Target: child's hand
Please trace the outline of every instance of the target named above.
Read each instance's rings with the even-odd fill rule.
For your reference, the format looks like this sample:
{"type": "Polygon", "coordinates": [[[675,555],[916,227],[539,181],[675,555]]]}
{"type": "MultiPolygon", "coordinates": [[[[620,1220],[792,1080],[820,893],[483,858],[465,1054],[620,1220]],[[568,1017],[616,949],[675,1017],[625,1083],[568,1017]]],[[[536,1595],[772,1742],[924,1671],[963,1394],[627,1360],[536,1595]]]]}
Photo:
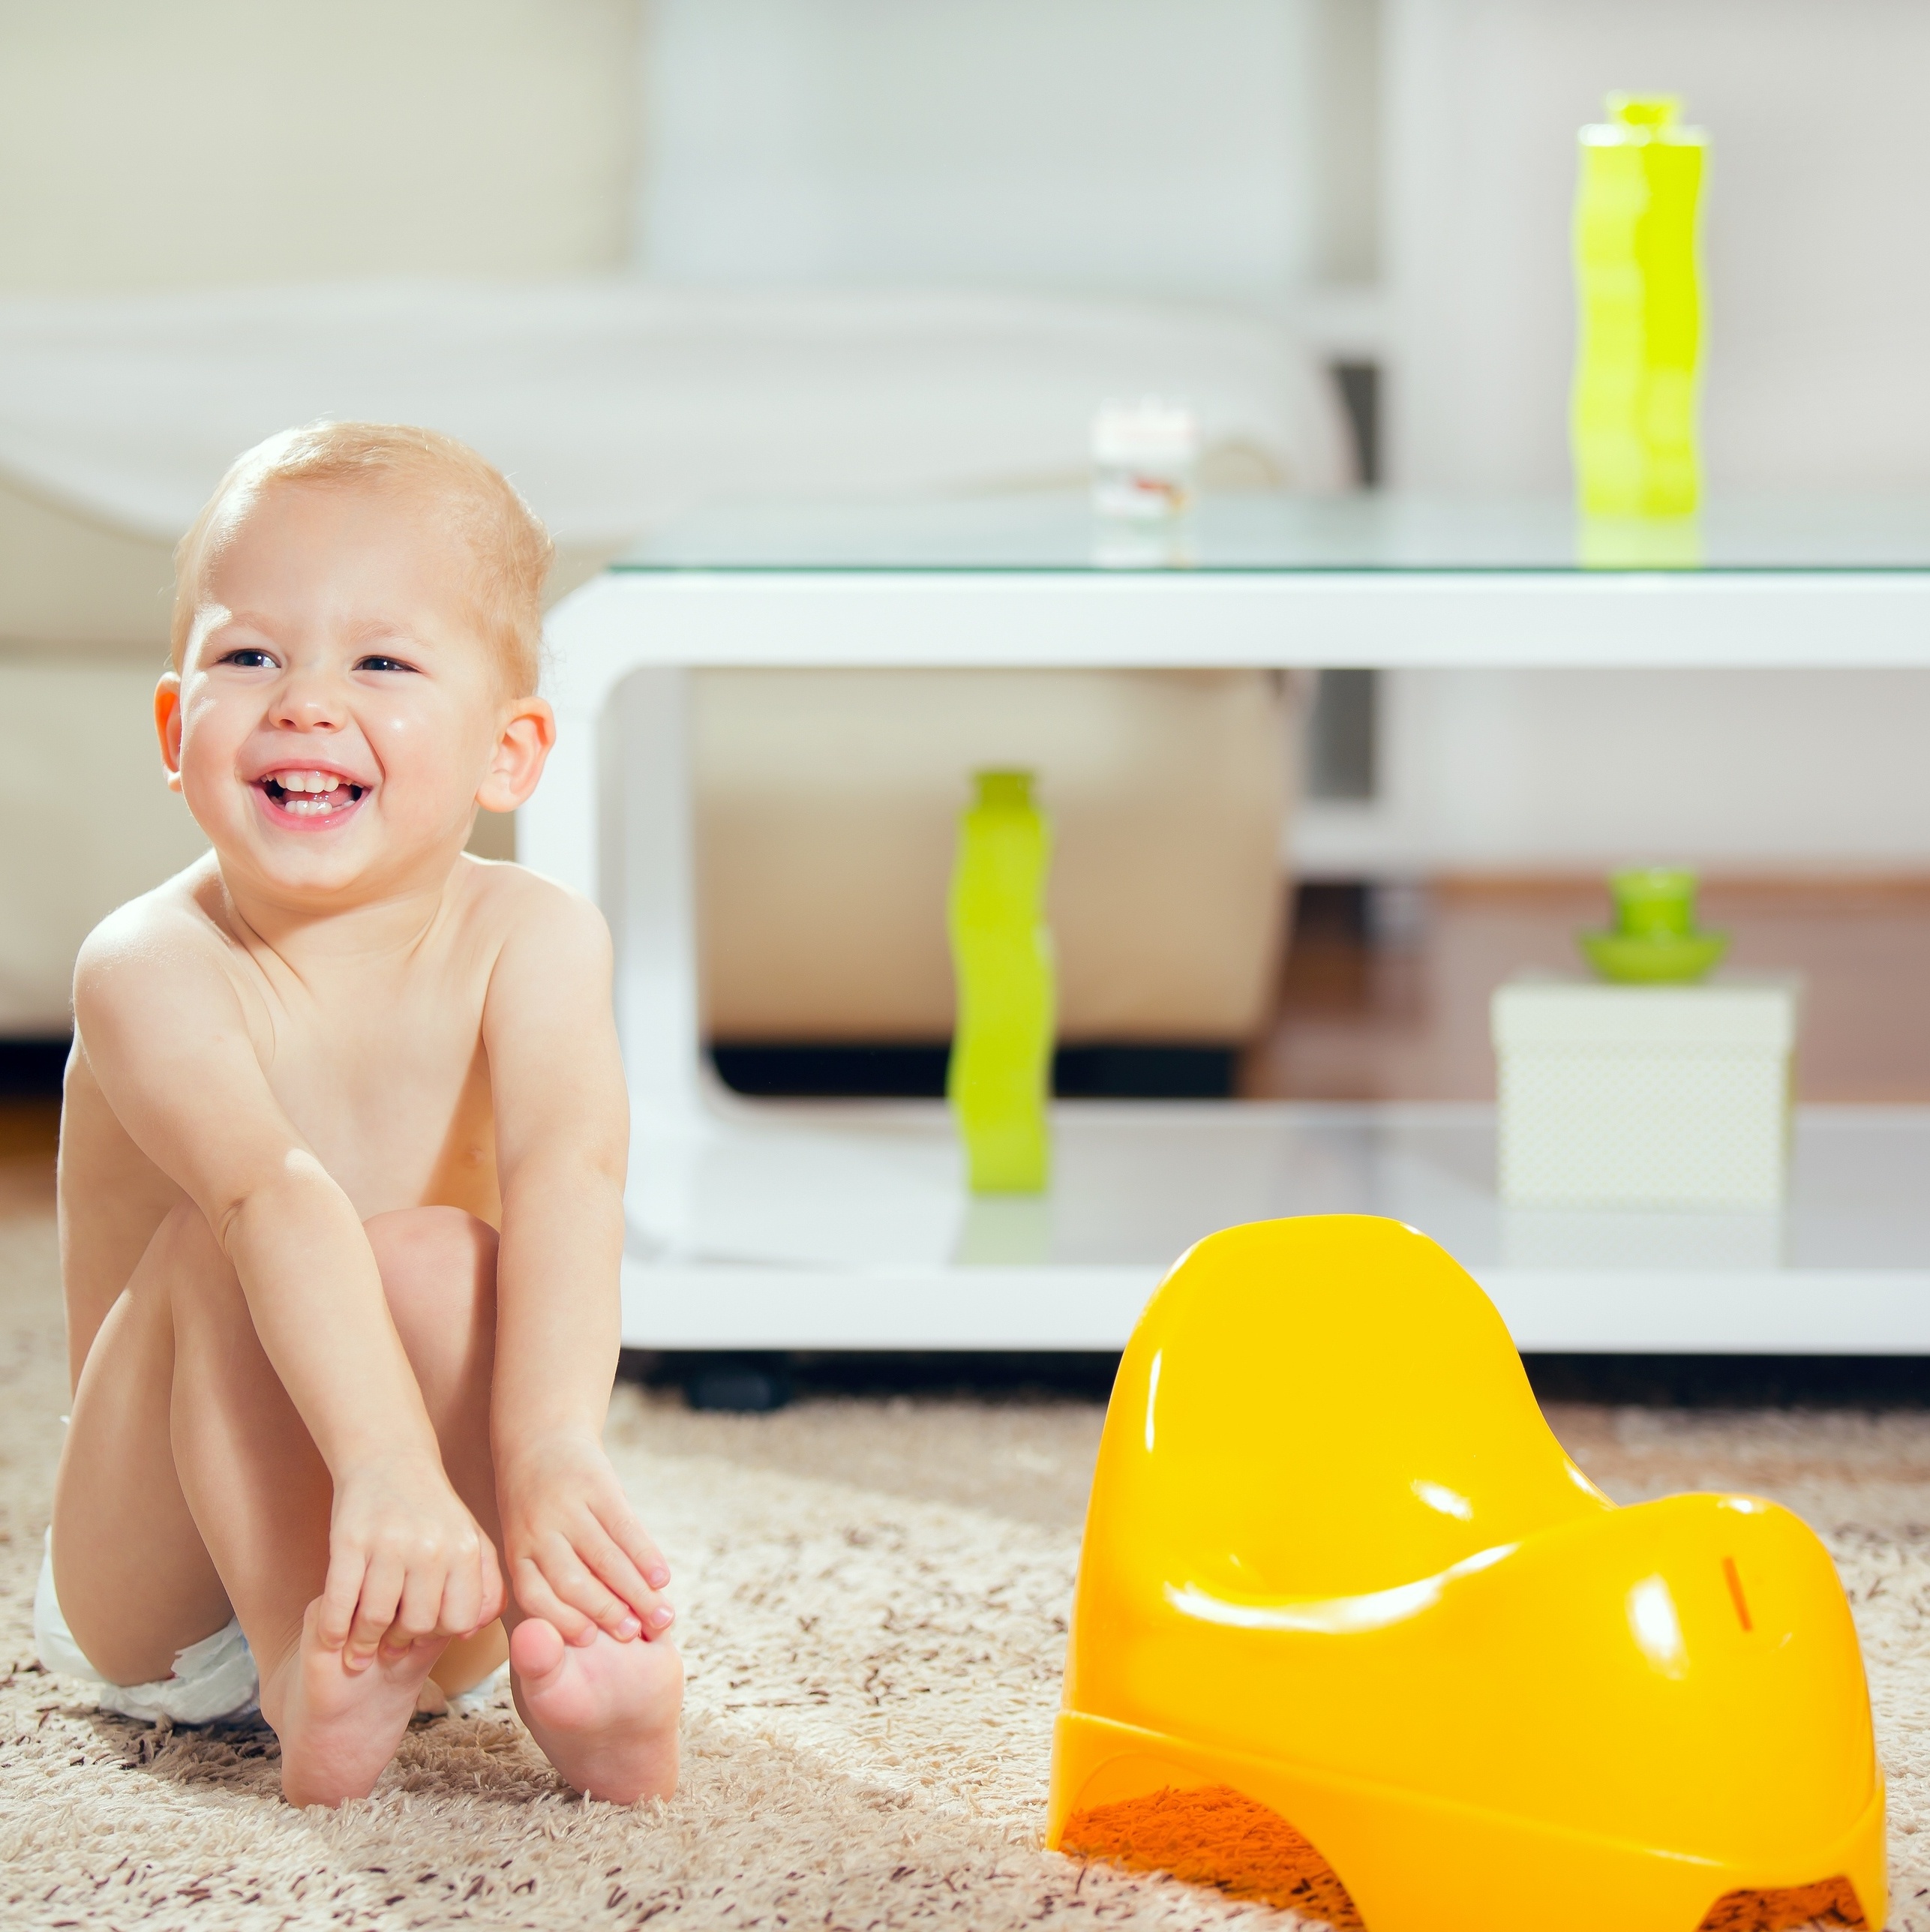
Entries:
{"type": "Polygon", "coordinates": [[[588,1643],[599,1628],[620,1641],[659,1636],[668,1629],[675,1613],[659,1594],[670,1581],[668,1566],[637,1519],[599,1443],[592,1438],[566,1436],[548,1438],[510,1457],[499,1452],[498,1482],[504,1549],[517,1602],[525,1613],[549,1620],[572,1644],[588,1643]]]}
{"type": "Polygon", "coordinates": [[[350,1470],[336,1484],[329,1535],[329,1562],[317,1630],[327,1647],[343,1651],[345,1668],[354,1672],[366,1668],[380,1646],[400,1654],[416,1642],[468,1635],[500,1615],[504,1591],[494,1547],[450,1485],[439,1462],[424,1456],[400,1454],[350,1470]]]}

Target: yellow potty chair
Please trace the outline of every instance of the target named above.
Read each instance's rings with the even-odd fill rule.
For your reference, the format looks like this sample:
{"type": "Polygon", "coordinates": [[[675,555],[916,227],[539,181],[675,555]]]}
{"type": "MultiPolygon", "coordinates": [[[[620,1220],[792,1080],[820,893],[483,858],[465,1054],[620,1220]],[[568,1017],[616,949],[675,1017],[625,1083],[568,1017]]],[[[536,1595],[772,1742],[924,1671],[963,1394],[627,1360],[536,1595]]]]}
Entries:
{"type": "Polygon", "coordinates": [[[1250,1224],[1213,1235],[1184,1257],[1147,1307],[1123,1359],[1108,1412],[1088,1517],[1052,1764],[1048,1844],[1077,1853],[1130,1856],[1177,1820],[1194,1856],[1152,1860],[1202,1878],[1232,1876],[1200,1857],[1214,1816],[1238,1816],[1235,1840],[1310,1845],[1333,1876],[1293,1895],[1301,1911],[1378,1932],[1695,1932],[1698,1926],[1796,1924],[1826,1910],[1878,1932],[1885,1919],[1884,1800],[1859,1651],[1844,1594],[1823,1545],[1793,1514],[1754,1498],[1691,1494],[1617,1508],[1574,1466],[1546,1426],[1499,1316],[1463,1270],[1430,1240],[1389,1220],[1339,1215],[1250,1224]]]}

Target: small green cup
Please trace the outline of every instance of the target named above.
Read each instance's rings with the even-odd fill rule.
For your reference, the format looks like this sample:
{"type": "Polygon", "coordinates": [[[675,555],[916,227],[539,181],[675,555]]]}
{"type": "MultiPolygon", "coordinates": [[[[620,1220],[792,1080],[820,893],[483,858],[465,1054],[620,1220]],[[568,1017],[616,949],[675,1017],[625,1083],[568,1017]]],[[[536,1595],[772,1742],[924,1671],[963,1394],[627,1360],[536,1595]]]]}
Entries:
{"type": "Polygon", "coordinates": [[[1610,884],[1616,910],[1617,932],[1630,937],[1685,938],[1694,932],[1697,875],[1685,868],[1644,868],[1619,872],[1610,875],[1610,884]]]}
{"type": "Polygon", "coordinates": [[[1633,984],[1682,984],[1701,979],[1721,960],[1728,948],[1727,934],[1697,928],[1695,922],[1696,874],[1687,869],[1642,867],[1612,874],[1610,884],[1616,911],[1616,926],[1610,931],[1584,932],[1577,941],[1595,971],[1609,981],[1633,984]]]}

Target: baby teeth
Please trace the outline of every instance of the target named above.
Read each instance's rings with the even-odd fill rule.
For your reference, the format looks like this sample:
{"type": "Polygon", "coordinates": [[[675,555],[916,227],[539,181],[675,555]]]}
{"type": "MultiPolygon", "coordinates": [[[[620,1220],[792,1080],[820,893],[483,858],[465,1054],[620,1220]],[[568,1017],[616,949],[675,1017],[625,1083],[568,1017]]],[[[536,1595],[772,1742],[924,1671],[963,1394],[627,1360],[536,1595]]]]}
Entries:
{"type": "Polygon", "coordinates": [[[276,772],[266,775],[266,782],[274,788],[281,811],[291,815],[308,817],[330,815],[347,809],[359,795],[359,790],[352,782],[333,774],[311,770],[276,772]]]}

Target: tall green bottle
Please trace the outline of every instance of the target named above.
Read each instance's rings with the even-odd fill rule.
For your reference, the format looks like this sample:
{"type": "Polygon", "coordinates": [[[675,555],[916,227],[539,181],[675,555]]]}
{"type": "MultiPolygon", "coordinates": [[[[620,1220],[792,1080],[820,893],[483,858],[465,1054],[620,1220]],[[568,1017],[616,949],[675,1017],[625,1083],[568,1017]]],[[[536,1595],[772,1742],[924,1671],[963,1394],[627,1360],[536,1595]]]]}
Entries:
{"type": "Polygon", "coordinates": [[[947,1086],[966,1150],[971,1189],[980,1193],[1037,1193],[1046,1187],[1050,1165],[1046,1113],[1055,1022],[1053,945],[1043,911],[1050,844],[1049,824],[1034,801],[1030,772],[989,770],[976,773],[976,800],[962,812],[948,913],[957,992],[956,1023],[947,1086]]]}
{"type": "Polygon", "coordinates": [[[1609,95],[1610,122],[1580,130],[1579,185],[1573,230],[1580,335],[1571,407],[1571,435],[1580,509],[1591,517],[1688,516],[1698,508],[1700,481],[1697,419],[1702,330],[1697,220],[1708,139],[1703,130],[1679,125],[1677,99],[1609,95]]]}

